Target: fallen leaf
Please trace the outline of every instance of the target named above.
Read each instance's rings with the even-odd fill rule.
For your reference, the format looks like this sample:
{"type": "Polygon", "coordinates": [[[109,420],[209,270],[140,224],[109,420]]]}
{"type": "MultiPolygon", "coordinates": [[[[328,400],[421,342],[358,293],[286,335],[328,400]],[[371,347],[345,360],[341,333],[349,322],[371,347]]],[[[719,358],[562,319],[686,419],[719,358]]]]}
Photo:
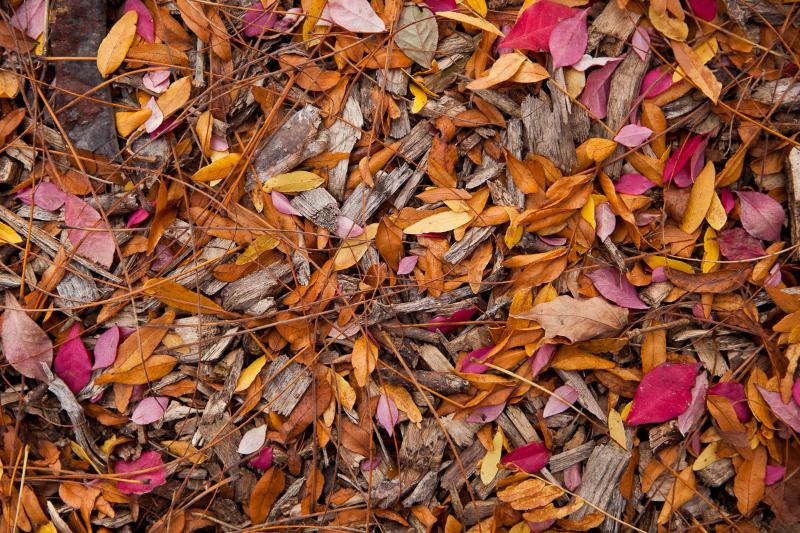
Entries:
{"type": "Polygon", "coordinates": [[[627,325],[628,313],[626,309],[610,304],[602,298],[596,297],[584,300],[576,299],[570,296],[562,295],[549,302],[536,305],[531,311],[515,315],[514,318],[532,320],[538,323],[543,327],[548,338],[564,337],[573,342],[583,341],[618,332],[627,325]]]}
{"type": "Polygon", "coordinates": [[[119,327],[115,325],[104,332],[98,337],[93,351],[94,359],[92,370],[105,368],[112,365],[116,358],[120,340],[120,331],[119,327]]]}
{"type": "Polygon", "coordinates": [[[555,3],[548,0],[541,0],[526,8],[521,14],[509,33],[498,45],[503,48],[511,49],[515,48],[536,51],[550,51],[549,41],[552,34],[559,22],[574,16],[575,10],[560,4],[555,3]]]}
{"type": "Polygon", "coordinates": [[[646,127],[634,124],[628,124],[620,129],[620,130],[615,136],[613,140],[629,148],[634,148],[645,142],[654,133],[651,129],[646,127]]]}
{"type": "Polygon", "coordinates": [[[401,13],[398,23],[398,29],[394,35],[394,41],[404,54],[426,69],[431,68],[439,39],[438,26],[433,13],[428,9],[410,5],[405,7],[401,13]]]}
{"type": "Polygon", "coordinates": [[[692,392],[696,380],[697,364],[687,364],[663,363],[646,374],[638,385],[631,408],[626,420],[628,426],[665,422],[678,416],[687,410],[691,402],[692,392]]]}
{"type": "Polygon", "coordinates": [[[332,21],[342,27],[350,31],[360,33],[377,33],[385,31],[385,24],[375,12],[370,4],[367,0],[328,0],[327,5],[328,12],[332,21]]]}
{"type": "Polygon", "coordinates": [[[162,396],[151,396],[144,399],[136,406],[131,415],[131,421],[139,425],[147,425],[161,420],[166,410],[169,403],[169,398],[162,396]]]}
{"type": "Polygon", "coordinates": [[[775,392],[757,385],[757,388],[764,400],[768,405],[775,416],[789,427],[796,432],[800,432],[800,408],[793,398],[788,403],[784,403],[779,392],[775,392]]]}
{"type": "Polygon", "coordinates": [[[394,427],[397,423],[399,419],[399,412],[395,403],[392,399],[385,394],[382,394],[379,398],[377,406],[376,417],[379,423],[387,432],[390,437],[392,437],[394,432],[394,427]]]}
{"type": "Polygon", "coordinates": [[[515,449],[501,458],[501,463],[505,465],[513,465],[522,471],[531,474],[535,474],[545,467],[550,459],[551,453],[544,443],[540,442],[532,442],[515,449]]]}
{"type": "Polygon", "coordinates": [[[650,307],[642,301],[633,285],[630,283],[625,275],[614,268],[609,267],[589,271],[586,276],[590,278],[598,292],[605,298],[622,307],[633,309],[647,309],[650,307]]]}
{"type": "Polygon", "coordinates": [[[704,220],[708,211],[714,196],[715,178],[715,172],[713,163],[709,161],[698,175],[692,187],[687,206],[680,228],[687,233],[692,233],[698,229],[704,220]]]}
{"type": "Polygon", "coordinates": [[[588,43],[588,32],[587,21],[589,9],[584,9],[574,16],[564,19],[557,23],[550,34],[548,41],[548,48],[551,52],[553,60],[553,68],[558,68],[575,64],[582,58],[588,43]]]}
{"type": "Polygon", "coordinates": [[[227,314],[227,312],[215,302],[201,293],[189,289],[173,281],[167,279],[153,278],[145,282],[143,289],[144,293],[159,299],[167,305],[192,313],[207,314],[227,314]]]}
{"type": "Polygon", "coordinates": [[[744,260],[757,258],[767,255],[762,245],[761,241],[751,236],[742,228],[733,228],[720,232],[716,239],[722,256],[730,260],[744,260]]]}
{"type": "Polygon", "coordinates": [[[82,390],[90,381],[92,372],[92,362],[88,352],[80,337],[81,329],[78,323],[72,325],[65,341],[59,349],[54,359],[53,368],[55,374],[65,382],[72,392],[76,394],[82,390]]]}
{"type": "Polygon", "coordinates": [[[744,460],[738,467],[733,487],[737,500],[737,508],[742,515],[747,516],[751,515],[764,496],[766,487],[765,478],[767,458],[767,454],[766,450],[763,446],[759,446],[755,451],[754,456],[752,460],[744,460]]]}
{"type": "Polygon", "coordinates": [[[24,376],[48,382],[47,376],[41,367],[43,365],[50,367],[53,361],[53,346],[49,337],[28,315],[11,293],[8,290],[5,294],[5,309],[2,322],[2,341],[3,353],[6,359],[12,367],[24,376]]]}
{"type": "Polygon", "coordinates": [[[271,467],[265,473],[256,483],[251,492],[247,509],[250,520],[253,524],[260,524],[265,522],[272,508],[285,486],[285,476],[282,471],[275,467],[271,467]]]}
{"type": "Polygon", "coordinates": [[[543,411],[542,416],[545,418],[564,412],[578,399],[578,391],[568,385],[564,385],[554,390],[552,395],[549,396],[543,411]]]}
{"type": "Polygon", "coordinates": [[[713,103],[717,104],[722,88],[722,84],[715,76],[713,72],[705,65],[694,50],[685,43],[672,41],[672,49],[676,60],[687,76],[713,103]]]}
{"type": "Polygon", "coordinates": [[[354,343],[351,359],[351,361],[358,386],[364,387],[369,377],[377,365],[378,357],[378,346],[370,340],[367,336],[363,335],[357,339],[354,343]]]}
{"type": "Polygon", "coordinates": [[[456,21],[466,25],[475,27],[493,34],[499,37],[503,38],[504,34],[495,26],[486,20],[457,12],[448,10],[449,11],[436,11],[437,16],[456,21]]]}
{"type": "Polygon", "coordinates": [[[271,177],[262,184],[265,192],[277,191],[283,193],[301,192],[317,188],[325,181],[322,177],[311,172],[303,171],[292,172],[271,177]]]}
{"type": "Polygon", "coordinates": [[[492,441],[492,448],[488,450],[481,461],[480,470],[480,477],[482,484],[487,485],[493,481],[498,472],[498,465],[500,461],[505,439],[502,428],[498,426],[492,441]]]}
{"type": "Polygon", "coordinates": [[[453,230],[471,221],[473,217],[471,213],[463,212],[446,211],[437,213],[423,219],[409,226],[403,230],[403,233],[411,235],[418,235],[428,233],[441,233],[453,230]]]}
{"type": "Polygon", "coordinates": [[[606,118],[611,78],[622,58],[615,58],[615,60],[609,62],[600,68],[593,71],[587,76],[585,87],[580,97],[580,102],[587,107],[592,116],[598,119],[606,118]]]}
{"type": "Polygon", "coordinates": [[[689,274],[669,267],[665,269],[666,276],[674,285],[686,291],[691,292],[719,294],[729,292],[743,285],[750,273],[750,268],[728,269],[710,273],[696,274],[689,274]]]}
{"type": "Polygon", "coordinates": [[[78,254],[103,266],[110,267],[113,261],[116,247],[108,225],[94,208],[76,196],[71,194],[66,197],[65,208],[65,224],[69,227],[67,234],[70,241],[77,249],[78,254]]]}
{"type": "Polygon", "coordinates": [[[700,419],[705,412],[706,398],[706,394],[708,387],[708,379],[706,373],[704,372],[697,376],[694,386],[691,392],[691,400],[688,409],[678,416],[678,428],[682,435],[687,435],[689,432],[700,419]]]}
{"type": "Polygon", "coordinates": [[[149,43],[155,43],[155,26],[152,14],[141,0],[126,0],[123,10],[126,14],[129,10],[137,12],[136,33],[149,43]]]}
{"type": "Polygon", "coordinates": [[[744,229],[751,235],[759,239],[774,241],[780,240],[780,234],[785,218],[785,213],[781,204],[766,194],[750,191],[738,191],[736,195],[740,198],[741,212],[740,218],[744,229]]]}
{"type": "Polygon", "coordinates": [[[138,15],[136,11],[132,10],[126,12],[112,27],[97,49],[97,57],[96,61],[98,69],[103,78],[114,72],[122,63],[126,56],[136,34],[138,15]]]}
{"type": "Polygon", "coordinates": [[[157,487],[166,484],[166,471],[160,453],[153,451],[145,451],[138,459],[130,461],[119,460],[114,463],[114,473],[122,475],[117,478],[117,488],[124,494],[147,494],[157,487]]]}
{"type": "Polygon", "coordinates": [[[243,436],[237,448],[238,454],[247,455],[256,452],[263,446],[266,440],[267,426],[265,425],[261,425],[247,431],[243,436]]]}

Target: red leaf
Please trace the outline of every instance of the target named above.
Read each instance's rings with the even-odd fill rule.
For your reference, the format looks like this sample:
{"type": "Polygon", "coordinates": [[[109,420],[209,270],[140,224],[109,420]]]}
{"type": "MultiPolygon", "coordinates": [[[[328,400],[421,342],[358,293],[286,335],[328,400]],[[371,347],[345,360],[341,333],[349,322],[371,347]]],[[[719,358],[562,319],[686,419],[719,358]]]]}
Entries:
{"type": "Polygon", "coordinates": [[[273,449],[270,447],[263,447],[257,456],[249,461],[249,465],[254,468],[264,471],[268,469],[272,466],[273,460],[273,449]]]}
{"type": "Polygon", "coordinates": [[[709,388],[708,394],[722,396],[730,400],[740,422],[745,423],[751,419],[751,413],[748,406],[744,387],[741,383],[729,381],[718,383],[709,388]]]}
{"type": "Polygon", "coordinates": [[[795,401],[792,398],[789,403],[785,404],[782,399],[780,393],[768,390],[758,386],[757,387],[765,401],[776,416],[780,420],[796,432],[800,432],[800,409],[795,401]]]}
{"type": "Polygon", "coordinates": [[[92,368],[92,364],[89,353],[80,338],[80,326],[76,323],[70,329],[67,340],[59,349],[56,355],[53,367],[55,374],[61,378],[67,385],[73,393],[77,393],[83,389],[89,382],[91,378],[92,368]]]}
{"type": "Polygon", "coordinates": [[[141,0],[126,0],[123,12],[134,11],[138,14],[137,23],[137,29],[136,33],[149,43],[155,43],[155,29],[153,16],[147,7],[143,4],[141,0]]]}
{"type": "Polygon", "coordinates": [[[463,322],[470,320],[474,316],[477,311],[475,308],[467,308],[455,312],[448,316],[437,316],[430,320],[430,323],[435,325],[430,325],[424,328],[430,331],[438,331],[443,333],[447,333],[463,326],[463,322]]]}
{"type": "Polygon", "coordinates": [[[588,41],[588,31],[587,26],[588,8],[571,17],[563,20],[555,25],[548,41],[549,48],[553,57],[553,67],[556,68],[573,65],[581,59],[586,49],[588,41]]]}
{"type": "Polygon", "coordinates": [[[548,343],[543,345],[536,351],[531,359],[531,364],[530,362],[532,376],[535,377],[549,364],[555,353],[557,345],[548,343]]]}
{"type": "Polygon", "coordinates": [[[775,484],[783,480],[785,476],[786,470],[785,466],[777,465],[767,465],[765,471],[765,485],[770,486],[775,484]]]}
{"type": "Polygon", "coordinates": [[[707,137],[701,135],[697,135],[690,138],[683,143],[672,153],[665,166],[663,175],[665,184],[675,179],[677,184],[682,187],[690,185],[694,180],[687,182],[680,177],[687,169],[689,163],[693,156],[700,150],[704,149],[708,141],[707,137]]]}
{"type": "Polygon", "coordinates": [[[418,261],[419,257],[417,256],[405,256],[400,259],[397,272],[398,275],[406,275],[412,273],[418,261]]]}
{"type": "Polygon", "coordinates": [[[595,118],[601,119],[606,117],[611,77],[618,65],[621,58],[616,61],[611,62],[600,68],[595,70],[588,75],[584,89],[581,94],[580,102],[586,106],[595,118]]]}
{"type": "Polygon", "coordinates": [[[766,253],[762,246],[761,242],[751,236],[742,228],[727,229],[720,232],[717,238],[721,254],[726,258],[732,260],[742,260],[751,259],[765,255],[766,253]]]}
{"type": "Polygon", "coordinates": [[[151,492],[153,489],[166,483],[166,473],[161,456],[158,452],[152,451],[142,452],[140,457],[133,461],[127,461],[121,460],[116,462],[114,466],[115,473],[120,474],[130,474],[123,477],[128,481],[117,481],[117,486],[120,491],[125,494],[143,494],[151,492]]]}
{"type": "Polygon", "coordinates": [[[126,226],[129,228],[134,227],[139,224],[145,221],[150,216],[150,212],[143,208],[139,208],[129,216],[126,226]]]}
{"type": "Polygon", "coordinates": [[[290,215],[301,216],[300,212],[295,209],[291,204],[287,196],[277,191],[272,191],[270,195],[273,205],[277,211],[281,213],[286,215],[290,215]]]}
{"type": "Polygon", "coordinates": [[[691,391],[695,384],[697,364],[686,364],[662,363],[646,374],[638,386],[629,415],[626,420],[626,424],[630,426],[664,422],[674,418],[686,411],[690,404],[692,395],[691,391]]]}
{"type": "Polygon", "coordinates": [[[600,294],[607,299],[620,306],[632,309],[647,309],[650,307],[642,301],[633,285],[628,281],[626,276],[610,266],[592,271],[586,274],[592,281],[595,287],[600,294]]]}
{"type": "Polygon", "coordinates": [[[781,230],[785,219],[785,213],[781,204],[766,194],[750,191],[737,191],[740,200],[741,212],[740,218],[743,226],[748,233],[754,237],[765,240],[776,241],[780,239],[781,230]]]}
{"type": "Polygon", "coordinates": [[[477,361],[485,361],[485,357],[494,349],[495,345],[490,345],[469,352],[461,361],[458,368],[459,371],[464,373],[481,374],[485,372],[489,367],[477,361]]]}
{"type": "Polygon", "coordinates": [[[688,3],[695,15],[706,21],[711,21],[716,17],[717,11],[717,4],[716,0],[688,0],[688,3]]]}
{"type": "Polygon", "coordinates": [[[501,458],[501,464],[513,464],[522,471],[533,474],[539,471],[546,466],[550,458],[551,454],[543,442],[533,442],[518,448],[501,458]]]}
{"type": "Polygon", "coordinates": [[[631,43],[634,52],[644,61],[650,48],[650,35],[648,30],[644,27],[640,26],[635,31],[631,43]]]}
{"type": "Polygon", "coordinates": [[[800,404],[800,377],[798,377],[795,381],[795,382],[792,389],[792,394],[794,399],[796,403],[800,404]]]}
{"type": "Polygon", "coordinates": [[[658,67],[651,70],[644,76],[640,90],[640,97],[653,98],[669,89],[673,84],[671,71],[666,71],[660,67],[658,67]]]}
{"type": "Polygon", "coordinates": [[[498,45],[504,48],[515,48],[536,51],[550,51],[549,42],[551,34],[559,22],[573,16],[576,11],[568,7],[545,0],[542,0],[525,9],[509,33],[498,45]]]}
{"type": "Polygon", "coordinates": [[[425,0],[425,4],[430,8],[433,13],[436,13],[444,11],[455,11],[457,7],[455,0],[425,0]]]}
{"type": "Polygon", "coordinates": [[[251,5],[247,10],[243,18],[243,27],[242,34],[246,37],[253,37],[258,36],[270,29],[274,27],[277,21],[277,17],[270,2],[268,9],[266,9],[260,0],[254,0],[251,5]]]}
{"type": "Polygon", "coordinates": [[[51,340],[43,330],[30,318],[10,292],[5,292],[5,310],[2,323],[2,343],[4,355],[13,368],[26,377],[34,378],[45,382],[49,381],[40,365],[44,364],[49,368],[53,359],[53,348],[51,340]]]}
{"type": "Polygon", "coordinates": [[[66,200],[65,219],[66,225],[74,228],[68,230],[68,236],[71,243],[77,247],[78,254],[97,263],[106,267],[110,267],[113,261],[115,249],[114,241],[107,225],[101,218],[100,214],[90,205],[74,195],[68,195],[66,200]]]}

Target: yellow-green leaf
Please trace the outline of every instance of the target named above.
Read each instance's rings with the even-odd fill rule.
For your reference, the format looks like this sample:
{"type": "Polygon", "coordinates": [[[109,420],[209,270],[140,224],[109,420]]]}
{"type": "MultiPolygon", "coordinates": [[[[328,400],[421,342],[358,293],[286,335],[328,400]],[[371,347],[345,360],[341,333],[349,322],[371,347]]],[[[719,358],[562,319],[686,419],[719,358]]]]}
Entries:
{"type": "Polygon", "coordinates": [[[317,188],[325,181],[322,177],[314,173],[306,171],[296,171],[274,176],[266,180],[263,185],[265,192],[269,192],[276,191],[284,193],[301,192],[317,188]]]}

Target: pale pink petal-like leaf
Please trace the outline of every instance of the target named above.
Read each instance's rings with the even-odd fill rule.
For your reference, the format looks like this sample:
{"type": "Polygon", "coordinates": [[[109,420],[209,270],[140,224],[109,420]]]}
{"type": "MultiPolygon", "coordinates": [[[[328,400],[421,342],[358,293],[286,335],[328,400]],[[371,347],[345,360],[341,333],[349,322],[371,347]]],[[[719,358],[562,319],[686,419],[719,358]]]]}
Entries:
{"type": "Polygon", "coordinates": [[[562,20],[555,25],[549,37],[548,43],[553,59],[553,67],[558,68],[575,64],[581,59],[586,49],[588,41],[588,29],[587,25],[588,9],[584,9],[574,16],[562,20]]]}
{"type": "Polygon", "coordinates": [[[143,75],[142,82],[143,86],[148,90],[154,93],[159,94],[165,91],[170,85],[170,70],[159,70],[157,71],[150,71],[143,75]]]}
{"type": "Polygon", "coordinates": [[[18,6],[10,20],[12,26],[24,32],[29,38],[36,39],[43,33],[46,23],[46,17],[45,4],[44,0],[25,0],[22,4],[18,6]]]}
{"type": "Polygon", "coordinates": [[[476,408],[467,416],[466,421],[470,423],[478,423],[483,424],[492,422],[498,418],[502,414],[507,404],[504,402],[500,404],[478,407],[476,408]]]}
{"type": "Polygon", "coordinates": [[[387,394],[381,394],[378,401],[376,412],[376,417],[380,426],[384,428],[390,437],[393,435],[394,427],[397,423],[399,419],[399,411],[394,401],[387,394]]]}
{"type": "Polygon", "coordinates": [[[700,419],[705,411],[705,404],[706,394],[708,387],[708,378],[704,371],[696,377],[695,384],[691,392],[691,400],[688,409],[678,416],[678,428],[682,435],[686,435],[700,419]]]}
{"type": "Polygon", "coordinates": [[[686,364],[662,363],[651,370],[643,378],[637,388],[631,408],[626,420],[628,426],[665,422],[678,416],[687,410],[691,401],[692,393],[696,378],[697,364],[686,364]]]}
{"type": "Polygon", "coordinates": [[[286,32],[298,21],[304,17],[302,8],[298,7],[294,7],[285,11],[285,12],[279,19],[274,28],[276,32],[286,32]]]}
{"type": "Polygon", "coordinates": [[[144,398],[136,407],[133,411],[131,417],[131,421],[139,425],[147,425],[161,420],[169,404],[169,398],[164,396],[144,398]]]}
{"type": "Polygon", "coordinates": [[[444,11],[455,11],[457,8],[455,0],[425,0],[425,4],[430,8],[433,13],[436,13],[444,11]]]}
{"type": "Polygon", "coordinates": [[[329,0],[327,6],[330,18],[335,23],[345,29],[357,33],[377,33],[385,31],[385,25],[383,21],[375,12],[370,4],[367,0],[329,0]]]}
{"type": "Polygon", "coordinates": [[[644,61],[650,48],[650,34],[643,26],[639,26],[635,31],[631,41],[634,52],[644,61]]]}
{"type": "Polygon", "coordinates": [[[437,316],[430,320],[431,325],[425,326],[425,329],[432,331],[438,331],[443,333],[447,333],[462,327],[464,322],[469,321],[476,314],[477,310],[474,308],[467,308],[455,312],[448,316],[437,316]]]}
{"type": "Polygon", "coordinates": [[[767,465],[765,471],[765,485],[770,486],[775,484],[783,480],[785,476],[786,472],[786,467],[779,465],[767,465]]]}
{"type": "Polygon", "coordinates": [[[114,241],[107,225],[98,212],[91,206],[76,196],[69,194],[66,199],[65,222],[70,228],[67,233],[70,242],[77,247],[78,254],[103,266],[110,267],[113,261],[115,249],[114,241]]]}
{"type": "Polygon", "coordinates": [[[55,211],[61,208],[64,204],[66,199],[66,195],[60,187],[53,183],[49,182],[41,182],[33,189],[29,187],[21,190],[17,193],[17,198],[27,205],[33,204],[37,207],[50,211],[55,211]]]}
{"type": "Polygon", "coordinates": [[[620,129],[620,130],[614,138],[615,141],[627,147],[632,148],[637,147],[649,139],[653,132],[652,130],[646,127],[634,124],[629,124],[620,129]]]}
{"type": "Polygon", "coordinates": [[[148,219],[150,215],[150,212],[143,208],[139,208],[130,215],[127,221],[126,226],[130,228],[134,227],[148,219]]]}
{"type": "Polygon", "coordinates": [[[300,212],[298,211],[292,206],[290,201],[287,196],[280,192],[277,191],[273,191],[270,193],[273,205],[277,211],[281,213],[286,215],[301,216],[300,212]]]}
{"type": "Polygon", "coordinates": [[[545,418],[559,414],[567,410],[578,398],[578,391],[569,385],[563,385],[554,390],[552,395],[550,395],[544,408],[542,416],[545,418]]]}
{"type": "Polygon", "coordinates": [[[719,233],[717,240],[722,256],[730,260],[744,260],[764,256],[766,253],[762,246],[761,241],[751,236],[743,228],[733,228],[728,230],[724,230],[719,233]]]}
{"type": "Polygon", "coordinates": [[[51,366],[53,359],[53,345],[46,333],[28,315],[11,293],[8,290],[5,294],[5,310],[2,320],[2,341],[3,353],[8,362],[16,371],[25,376],[47,382],[47,377],[40,365],[51,366]]]}
{"type": "Polygon", "coordinates": [[[480,363],[485,361],[486,356],[495,348],[495,345],[491,345],[471,351],[462,359],[458,368],[459,371],[465,373],[481,374],[487,371],[489,367],[480,363]]]}
{"type": "Polygon", "coordinates": [[[789,403],[785,404],[782,399],[780,393],[768,390],[757,385],[757,387],[763,398],[777,418],[787,425],[795,432],[800,432],[800,409],[795,401],[792,398],[789,403]]]}
{"type": "Polygon", "coordinates": [[[532,442],[515,449],[501,458],[501,464],[513,464],[522,471],[532,474],[536,473],[546,466],[550,458],[551,453],[542,441],[537,442],[532,442]]]}
{"type": "Polygon", "coordinates": [[[256,456],[248,462],[250,466],[259,470],[265,471],[271,467],[273,462],[273,451],[272,447],[263,447],[260,451],[257,456],[256,456]]]}
{"type": "Polygon", "coordinates": [[[229,150],[229,145],[225,137],[220,135],[212,134],[210,141],[209,146],[211,150],[223,152],[229,150]]]}
{"type": "Polygon", "coordinates": [[[626,276],[614,268],[609,267],[594,270],[586,274],[592,281],[598,292],[604,297],[617,305],[631,309],[647,309],[650,307],[641,300],[635,288],[628,280],[626,276]]]}
{"type": "Polygon", "coordinates": [[[664,69],[660,67],[656,67],[648,72],[643,79],[640,90],[640,97],[653,98],[666,91],[673,85],[672,76],[672,72],[664,69]]]}
{"type": "Polygon", "coordinates": [[[73,393],[77,393],[83,389],[89,382],[91,378],[92,368],[92,362],[88,351],[80,338],[80,327],[77,323],[72,325],[66,340],[59,349],[55,357],[53,367],[55,374],[63,380],[73,393]]]}
{"type": "Polygon", "coordinates": [[[763,287],[776,287],[782,283],[781,264],[777,263],[770,269],[769,274],[763,283],[763,287]]]}
{"type": "Polygon", "coordinates": [[[606,118],[611,77],[620,62],[610,62],[604,66],[591,72],[587,77],[585,86],[580,98],[580,102],[587,107],[593,116],[598,119],[606,118]]]}
{"type": "Polygon", "coordinates": [[[645,226],[661,218],[661,213],[641,211],[643,212],[636,213],[635,219],[637,226],[645,226]]]}
{"type": "Polygon", "coordinates": [[[138,14],[137,23],[137,34],[149,43],[155,43],[155,29],[154,20],[152,14],[141,0],[126,0],[123,12],[134,11],[138,14]]]}
{"type": "Polygon", "coordinates": [[[629,173],[621,176],[615,183],[615,190],[620,193],[635,195],[640,195],[656,186],[654,183],[644,176],[634,173],[629,173]]]}
{"type": "Polygon", "coordinates": [[[657,283],[663,282],[668,280],[666,273],[665,267],[660,266],[653,269],[651,276],[652,278],[652,282],[657,283]]]}
{"type": "Polygon", "coordinates": [[[555,353],[557,346],[554,344],[545,344],[538,348],[532,357],[530,363],[532,376],[536,377],[550,362],[555,353]]]}
{"type": "Polygon", "coordinates": [[[732,192],[728,189],[722,189],[720,193],[720,200],[725,210],[726,214],[728,214],[732,211],[735,206],[735,200],[732,192]]]}
{"type": "Polygon", "coordinates": [[[551,246],[560,246],[564,245],[568,240],[564,237],[560,237],[544,236],[538,235],[539,239],[544,243],[551,246]]]}
{"type": "Polygon", "coordinates": [[[151,133],[157,130],[161,125],[163,123],[164,117],[163,113],[157,103],[155,98],[151,97],[145,107],[151,109],[151,115],[144,123],[146,133],[151,133]]]}
{"type": "Polygon", "coordinates": [[[716,17],[717,11],[717,4],[716,0],[688,0],[688,3],[695,15],[704,20],[710,22],[716,17]]]}
{"type": "Polygon", "coordinates": [[[606,240],[614,231],[616,227],[616,216],[608,202],[603,202],[595,206],[596,235],[601,242],[606,240]]]}
{"type": "Polygon", "coordinates": [[[138,459],[131,461],[118,460],[114,465],[114,472],[117,474],[129,474],[124,476],[127,481],[117,480],[117,488],[124,494],[143,494],[151,492],[153,489],[166,483],[166,472],[161,455],[157,452],[153,451],[148,451],[142,453],[138,459]]]}
{"type": "Polygon", "coordinates": [[[112,365],[115,361],[120,340],[120,331],[119,327],[115,325],[104,332],[98,337],[93,351],[94,357],[94,361],[93,370],[105,368],[112,365]]]}
{"type": "Polygon", "coordinates": [[[240,442],[237,450],[240,454],[245,455],[253,453],[261,449],[264,444],[266,439],[267,427],[266,425],[261,425],[247,431],[243,436],[240,442]]]}
{"type": "Polygon", "coordinates": [[[398,275],[406,275],[412,273],[418,261],[419,257],[417,256],[405,256],[400,259],[397,272],[398,275]]]}
{"type": "Polygon", "coordinates": [[[260,35],[273,28],[277,21],[277,16],[271,4],[266,9],[260,0],[255,0],[247,10],[243,18],[243,25],[242,34],[246,37],[255,37],[260,35]]]}
{"type": "Polygon", "coordinates": [[[582,481],[582,468],[580,463],[575,463],[565,469],[563,474],[565,487],[569,490],[572,491],[576,490],[580,485],[582,481]]]}
{"type": "Polygon", "coordinates": [[[570,67],[575,70],[583,72],[593,67],[604,66],[610,63],[619,63],[623,58],[615,57],[593,57],[590,55],[586,54],[581,57],[581,59],[570,67]]]}
{"type": "Polygon", "coordinates": [[[365,230],[354,221],[347,217],[342,215],[336,217],[335,233],[338,237],[344,239],[355,237],[363,234],[365,230]]]}
{"type": "Polygon", "coordinates": [[[757,238],[770,241],[780,240],[781,230],[786,217],[782,205],[767,194],[750,191],[738,191],[741,211],[740,219],[745,230],[751,235],[757,238]]]}
{"type": "Polygon", "coordinates": [[[550,37],[558,23],[563,20],[571,17],[575,14],[575,10],[560,4],[555,3],[548,0],[540,0],[524,10],[511,30],[499,44],[504,48],[513,48],[537,51],[550,51],[549,42],[550,37]]]}

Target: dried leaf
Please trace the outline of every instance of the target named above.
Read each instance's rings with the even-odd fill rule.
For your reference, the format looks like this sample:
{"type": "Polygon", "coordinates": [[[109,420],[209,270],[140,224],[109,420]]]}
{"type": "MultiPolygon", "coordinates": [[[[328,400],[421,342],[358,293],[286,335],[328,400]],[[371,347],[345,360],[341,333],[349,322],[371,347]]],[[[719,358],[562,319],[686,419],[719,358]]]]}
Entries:
{"type": "Polygon", "coordinates": [[[685,43],[672,41],[672,49],[676,60],[687,76],[704,94],[716,104],[719,98],[722,88],[722,84],[708,67],[704,65],[702,59],[698,57],[697,53],[685,43]]]}
{"type": "Polygon", "coordinates": [[[692,390],[695,384],[697,368],[697,364],[685,364],[663,363],[646,374],[638,385],[631,409],[626,419],[626,424],[630,426],[664,422],[674,418],[686,411],[690,404],[692,396],[692,390]]]}
{"type": "Polygon", "coordinates": [[[686,210],[680,228],[687,233],[692,233],[699,228],[706,216],[714,196],[715,178],[715,173],[713,163],[709,161],[697,177],[695,182],[692,187],[686,210]]]}
{"type": "Polygon", "coordinates": [[[428,233],[441,233],[453,230],[471,221],[473,217],[470,213],[464,212],[444,211],[425,218],[404,229],[403,233],[411,235],[418,235],[428,233]]]}
{"type": "Polygon", "coordinates": [[[3,354],[12,367],[24,376],[45,382],[49,381],[40,365],[44,365],[49,368],[53,361],[53,346],[49,337],[28,315],[11,293],[7,291],[5,295],[5,309],[2,322],[2,338],[3,354]]]}
{"type": "Polygon", "coordinates": [[[131,417],[131,421],[140,425],[147,425],[161,420],[166,410],[169,403],[169,398],[162,396],[151,396],[142,400],[133,411],[131,417]]]}
{"type": "Polygon", "coordinates": [[[112,264],[116,247],[108,225],[94,208],[76,196],[69,194],[66,199],[65,206],[65,223],[69,228],[67,232],[69,240],[77,249],[78,254],[108,268],[112,264]]]}
{"type": "Polygon", "coordinates": [[[80,337],[81,329],[78,323],[72,325],[65,341],[59,349],[55,357],[53,367],[54,373],[65,382],[72,392],[77,394],[90,382],[92,371],[92,363],[89,354],[80,337]]]}
{"type": "Polygon", "coordinates": [[[303,171],[297,171],[270,177],[262,184],[265,192],[277,191],[283,193],[290,193],[306,191],[319,187],[325,180],[318,175],[311,172],[303,171]]]}
{"type": "Polygon", "coordinates": [[[626,309],[609,304],[604,299],[597,297],[583,300],[561,295],[549,302],[536,305],[531,311],[517,315],[513,317],[536,321],[543,327],[548,338],[565,337],[572,342],[576,342],[618,332],[627,325],[628,313],[626,309]]]}
{"type": "Polygon", "coordinates": [[[604,297],[616,304],[623,307],[631,309],[647,309],[650,307],[642,301],[633,285],[629,282],[626,276],[615,269],[607,266],[606,268],[596,269],[586,274],[592,281],[598,292],[604,297]]]}
{"type": "Polygon", "coordinates": [[[375,12],[367,0],[328,0],[327,7],[331,20],[340,26],[350,31],[360,33],[377,33],[385,31],[385,25],[375,12]]]}
{"type": "Polygon", "coordinates": [[[546,0],[541,0],[526,8],[521,14],[509,33],[500,43],[501,48],[511,49],[515,48],[536,51],[550,51],[549,40],[558,23],[575,15],[575,11],[569,7],[546,0]]]}
{"type": "Polygon", "coordinates": [[[117,478],[117,488],[124,494],[145,494],[166,483],[166,471],[160,453],[153,451],[147,451],[142,453],[138,459],[130,461],[120,460],[114,464],[114,472],[122,475],[117,478]]]}
{"type": "Polygon", "coordinates": [[[398,29],[394,35],[394,41],[404,54],[426,69],[431,68],[432,63],[439,39],[438,25],[433,14],[429,9],[412,6],[405,7],[401,13],[398,23],[398,29]]]}
{"type": "Polygon", "coordinates": [[[553,58],[553,68],[558,68],[575,64],[582,58],[588,43],[588,32],[587,21],[589,9],[585,9],[573,16],[562,20],[555,25],[549,37],[548,46],[553,58]]]}
{"type": "Polygon", "coordinates": [[[100,73],[104,78],[115,71],[122,63],[126,56],[136,34],[138,16],[137,12],[132,10],[127,12],[116,22],[107,35],[100,44],[97,50],[97,66],[100,73]]]}
{"type": "Polygon", "coordinates": [[[207,314],[227,314],[227,312],[215,302],[206,296],[198,292],[193,291],[171,280],[157,278],[153,278],[145,282],[143,290],[144,293],[157,298],[167,305],[192,313],[207,314]]]}
{"type": "Polygon", "coordinates": [[[740,198],[741,210],[741,222],[746,231],[751,235],[759,239],[774,241],[780,240],[780,234],[785,218],[785,213],[781,204],[766,194],[750,191],[738,191],[736,195],[740,198]]]}
{"type": "Polygon", "coordinates": [[[742,515],[747,516],[751,515],[765,494],[765,477],[767,462],[767,453],[764,447],[760,446],[754,450],[755,452],[752,460],[744,460],[738,469],[734,482],[734,493],[737,498],[737,508],[742,515]]]}
{"type": "Polygon", "coordinates": [[[261,425],[247,431],[243,436],[237,448],[238,454],[247,455],[256,452],[264,445],[266,439],[267,425],[261,425]]]}

